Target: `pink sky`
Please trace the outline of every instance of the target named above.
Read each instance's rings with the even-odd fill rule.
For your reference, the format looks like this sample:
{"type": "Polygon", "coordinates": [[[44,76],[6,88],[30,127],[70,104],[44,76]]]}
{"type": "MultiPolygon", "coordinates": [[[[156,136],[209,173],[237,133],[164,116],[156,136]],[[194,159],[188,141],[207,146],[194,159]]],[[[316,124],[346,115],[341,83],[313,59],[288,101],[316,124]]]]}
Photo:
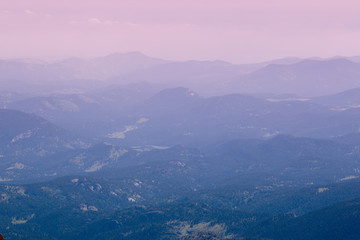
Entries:
{"type": "Polygon", "coordinates": [[[70,0],[0,0],[0,58],[17,58],[21,57],[42,58],[59,58],[73,56],[88,57],[99,56],[117,52],[139,51],[151,56],[174,60],[185,60],[189,59],[208,60],[220,59],[238,63],[254,62],[290,56],[307,57],[317,56],[328,57],[339,55],[348,56],[360,55],[360,2],[345,0],[340,1],[278,0],[176,0],[70,0]]]}

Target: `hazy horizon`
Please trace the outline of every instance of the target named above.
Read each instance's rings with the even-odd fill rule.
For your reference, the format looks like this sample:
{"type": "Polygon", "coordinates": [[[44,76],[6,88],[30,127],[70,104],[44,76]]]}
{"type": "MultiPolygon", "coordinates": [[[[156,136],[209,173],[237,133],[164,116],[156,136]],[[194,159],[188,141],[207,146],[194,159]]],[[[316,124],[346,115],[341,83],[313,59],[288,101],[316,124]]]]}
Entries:
{"type": "Polygon", "coordinates": [[[177,60],[157,57],[143,53],[144,52],[133,50],[135,51],[121,52],[114,52],[107,54],[103,55],[89,56],[88,57],[84,56],[80,56],[72,55],[60,57],[61,56],[55,57],[16,57],[0,58],[0,60],[11,61],[24,61],[29,60],[31,63],[31,60],[38,61],[41,63],[54,63],[59,62],[70,59],[75,59],[90,60],[98,58],[103,58],[108,57],[114,55],[122,55],[133,54],[133,53],[142,55],[146,57],[172,62],[188,62],[186,61],[213,62],[220,61],[227,62],[231,64],[239,65],[244,64],[257,64],[269,62],[278,61],[289,59],[309,60],[324,61],[340,58],[355,58],[360,57],[360,55],[355,55],[341,56],[337,55],[327,57],[313,56],[309,57],[287,56],[279,58],[271,58],[257,61],[247,62],[238,63],[229,61],[222,59],[199,59],[193,58],[177,60]]]}
{"type": "Polygon", "coordinates": [[[357,44],[360,40],[359,14],[360,4],[355,1],[318,1],[314,4],[310,1],[294,1],[290,3],[282,0],[270,1],[213,1],[181,2],[157,0],[149,1],[102,1],[96,0],[71,2],[67,0],[55,3],[42,0],[16,1],[5,0],[0,7],[0,30],[2,34],[0,41],[1,58],[14,58],[59,59],[73,56],[87,58],[107,55],[116,52],[123,52],[139,51],[149,56],[176,61],[193,60],[222,60],[234,63],[244,63],[259,62],[293,56],[303,58],[319,57],[324,58],[335,56],[354,56],[360,54],[357,44]]]}

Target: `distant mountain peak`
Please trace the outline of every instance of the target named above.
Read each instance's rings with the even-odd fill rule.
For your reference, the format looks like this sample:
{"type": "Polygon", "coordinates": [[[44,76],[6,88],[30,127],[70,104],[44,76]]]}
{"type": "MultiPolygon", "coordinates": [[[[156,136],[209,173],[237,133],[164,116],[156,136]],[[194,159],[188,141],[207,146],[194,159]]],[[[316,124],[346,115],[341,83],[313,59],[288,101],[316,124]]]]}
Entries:
{"type": "Polygon", "coordinates": [[[137,51],[131,51],[129,52],[123,53],[123,55],[133,55],[140,56],[144,56],[149,57],[141,52],[137,51]]]}
{"type": "Polygon", "coordinates": [[[140,61],[149,60],[156,61],[167,62],[167,61],[151,57],[144,54],[140,52],[134,51],[132,52],[120,53],[118,52],[110,54],[105,56],[93,58],[92,61],[105,60],[110,60],[114,61],[118,60],[122,61],[126,60],[127,61],[135,61],[139,60],[140,61]]]}

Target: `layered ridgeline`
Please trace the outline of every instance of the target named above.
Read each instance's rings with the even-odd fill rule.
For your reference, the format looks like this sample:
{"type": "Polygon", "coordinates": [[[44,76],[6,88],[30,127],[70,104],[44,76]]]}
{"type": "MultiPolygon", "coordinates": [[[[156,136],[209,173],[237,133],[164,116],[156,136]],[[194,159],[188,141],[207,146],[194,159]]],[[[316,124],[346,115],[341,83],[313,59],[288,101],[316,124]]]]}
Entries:
{"type": "Polygon", "coordinates": [[[254,94],[261,93],[284,94],[296,94],[301,96],[310,97],[332,94],[358,87],[360,74],[358,58],[306,59],[288,58],[253,64],[234,64],[222,61],[196,61],[174,62],[149,57],[137,52],[121,54],[118,53],[102,57],[90,59],[71,58],[55,62],[47,62],[29,59],[17,60],[0,60],[0,83],[4,86],[3,90],[11,91],[28,92],[43,92],[91,90],[115,84],[127,84],[143,82],[166,85],[171,87],[180,86],[188,87],[203,94],[220,95],[232,93],[254,94]]]}
{"type": "Polygon", "coordinates": [[[0,60],[0,70],[1,74],[0,81],[6,90],[10,91],[29,92],[35,92],[40,93],[46,91],[56,91],[75,88],[79,89],[93,89],[103,85],[98,81],[114,76],[126,74],[134,71],[138,71],[161,64],[167,63],[168,61],[149,57],[137,52],[132,52],[123,54],[117,53],[106,56],[91,59],[71,58],[53,62],[48,62],[30,59],[8,60],[0,60]]]}
{"type": "Polygon", "coordinates": [[[2,90],[0,97],[0,150],[0,230],[7,239],[249,239],[360,239],[358,227],[360,159],[359,109],[359,67],[355,60],[342,58],[322,60],[285,59],[259,64],[238,65],[220,61],[200,61],[172,62],[151,58],[138,53],[113,55],[89,60],[73,59],[52,63],[25,61],[0,61],[2,90]]]}
{"type": "Polygon", "coordinates": [[[143,144],[165,144],[169,145],[187,143],[193,144],[203,141],[202,136],[227,138],[272,136],[279,133],[310,137],[330,137],[355,132],[358,128],[356,120],[358,101],[355,87],[359,87],[360,71],[356,58],[340,58],[321,60],[285,59],[250,65],[238,65],[219,61],[211,62],[172,62],[151,58],[139,53],[117,54],[89,60],[77,59],[70,59],[53,63],[27,61],[3,60],[0,68],[3,90],[9,90],[0,93],[1,106],[36,114],[63,128],[70,130],[89,138],[94,142],[103,140],[107,137],[121,139],[127,138],[132,145],[143,144]],[[320,96],[327,94],[335,94],[348,89],[354,89],[339,95],[320,96]],[[197,93],[208,96],[209,91],[217,97],[200,97],[197,93]],[[17,87],[11,88],[18,80],[25,81],[17,87]],[[159,136],[159,132],[167,132],[168,136],[159,136]],[[184,86],[188,88],[171,88],[176,86],[184,86]],[[87,80],[86,73],[93,77],[87,80]]]}
{"type": "MultiPolygon", "coordinates": [[[[65,131],[39,117],[11,110],[2,110],[2,125],[3,129],[1,153],[2,162],[1,177],[2,181],[36,181],[41,179],[72,174],[87,174],[103,170],[137,166],[153,162],[178,161],[181,167],[183,161],[192,163],[194,174],[212,179],[216,175],[218,180],[229,178],[233,175],[242,177],[262,174],[273,177],[274,183],[281,175],[284,182],[288,176],[290,182],[294,181],[298,184],[325,183],[333,181],[338,181],[346,177],[358,175],[359,163],[358,158],[360,153],[358,143],[359,135],[355,133],[326,140],[293,137],[286,135],[278,135],[269,139],[241,139],[229,141],[225,141],[228,137],[219,135],[218,139],[207,140],[213,136],[204,131],[203,135],[198,134],[197,138],[203,138],[205,143],[210,141],[210,145],[199,144],[201,147],[181,145],[170,146],[158,145],[141,145],[141,130],[133,139],[139,138],[138,145],[133,145],[125,137],[125,133],[116,133],[123,134],[125,139],[121,138],[108,138],[113,142],[102,142],[95,144],[86,144],[65,131]],[[16,114],[16,121],[8,121],[11,114],[16,114]]],[[[169,136],[184,144],[189,142],[171,135],[171,127],[167,133],[165,123],[163,129],[158,126],[159,132],[147,141],[158,141],[162,137],[169,140],[169,136]]],[[[175,126],[172,133],[177,133],[175,126]]],[[[146,138],[146,131],[142,135],[146,138]]]]}
{"type": "Polygon", "coordinates": [[[207,62],[196,61],[176,62],[169,63],[134,72],[121,76],[111,78],[110,81],[123,82],[137,82],[146,81],[154,83],[168,84],[185,86],[201,92],[203,94],[220,95],[232,93],[239,93],[254,94],[261,93],[284,94],[296,94],[300,96],[311,97],[337,93],[340,91],[348,90],[359,86],[359,78],[360,72],[359,63],[353,59],[339,58],[321,60],[317,59],[290,59],[292,58],[257,64],[237,65],[221,61],[207,62]]]}
{"type": "Polygon", "coordinates": [[[339,136],[357,132],[360,126],[357,120],[359,112],[358,106],[360,99],[356,98],[356,89],[341,93],[342,102],[337,101],[339,95],[334,95],[309,99],[297,98],[286,96],[254,96],[235,94],[213,97],[201,97],[195,92],[185,88],[177,88],[167,89],[156,92],[159,87],[146,84],[140,85],[107,89],[93,93],[83,94],[60,95],[56,94],[45,97],[33,97],[8,103],[7,107],[39,115],[65,129],[72,131],[94,143],[101,141],[107,141],[130,146],[143,145],[156,145],[169,146],[179,144],[201,145],[238,138],[263,138],[284,134],[306,137],[326,138],[339,136]]]}

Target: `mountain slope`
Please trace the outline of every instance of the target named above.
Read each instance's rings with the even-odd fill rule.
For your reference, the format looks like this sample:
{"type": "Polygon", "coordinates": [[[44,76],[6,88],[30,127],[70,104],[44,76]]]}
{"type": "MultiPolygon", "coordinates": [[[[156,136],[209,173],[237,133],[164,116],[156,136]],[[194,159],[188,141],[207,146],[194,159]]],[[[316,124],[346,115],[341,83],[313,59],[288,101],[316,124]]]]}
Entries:
{"type": "Polygon", "coordinates": [[[230,90],[247,93],[273,93],[278,94],[291,93],[306,97],[313,96],[318,96],[337,93],[346,90],[359,87],[360,83],[359,79],[360,75],[360,70],[359,63],[355,63],[341,58],[336,59],[324,60],[321,61],[315,60],[305,60],[301,62],[290,65],[270,65],[253,73],[237,77],[236,79],[230,80],[225,83],[225,87],[230,90]]]}
{"type": "Polygon", "coordinates": [[[332,95],[330,95],[318,97],[311,99],[312,102],[324,105],[329,106],[339,111],[343,111],[347,109],[360,107],[360,88],[355,88],[349,90],[332,95]]]}
{"type": "Polygon", "coordinates": [[[7,181],[21,176],[23,171],[27,170],[31,172],[32,168],[42,164],[51,155],[57,152],[75,148],[83,146],[85,144],[71,134],[60,128],[54,125],[42,118],[32,114],[27,114],[19,111],[0,109],[0,154],[1,158],[0,169],[0,177],[1,181],[7,181]]]}
{"type": "Polygon", "coordinates": [[[185,88],[174,88],[165,90],[142,102],[137,104],[118,115],[113,129],[107,135],[117,139],[123,143],[138,145],[147,145],[206,144],[217,141],[226,141],[237,138],[267,138],[279,134],[286,134],[309,137],[333,137],[357,132],[360,126],[357,120],[359,112],[355,109],[341,112],[332,110],[328,107],[308,101],[275,101],[239,94],[233,94],[206,98],[200,97],[194,92],[185,88]]]}

